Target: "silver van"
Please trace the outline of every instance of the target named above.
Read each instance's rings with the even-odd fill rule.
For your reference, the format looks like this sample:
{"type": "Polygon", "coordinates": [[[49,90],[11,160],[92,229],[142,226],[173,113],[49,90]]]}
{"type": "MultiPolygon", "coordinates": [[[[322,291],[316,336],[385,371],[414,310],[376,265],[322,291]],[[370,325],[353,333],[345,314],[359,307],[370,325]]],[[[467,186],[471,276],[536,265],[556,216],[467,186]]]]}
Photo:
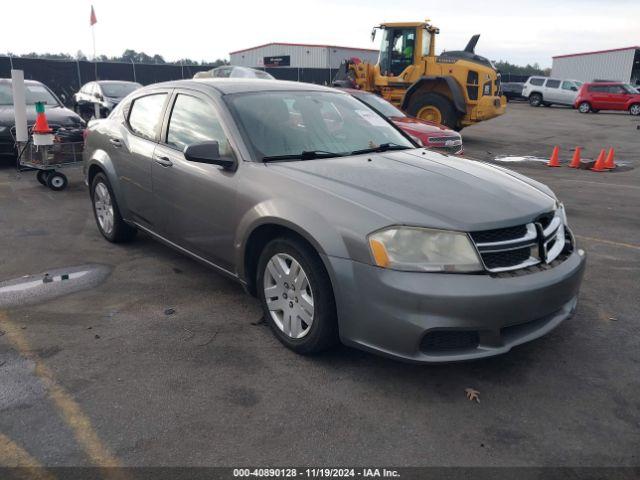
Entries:
{"type": "Polygon", "coordinates": [[[528,99],[531,106],[538,107],[542,105],[547,106],[554,104],[572,106],[577,96],[579,89],[583,82],[577,80],[567,79],[560,79],[536,76],[532,76],[525,82],[522,93],[523,96],[528,99]]]}

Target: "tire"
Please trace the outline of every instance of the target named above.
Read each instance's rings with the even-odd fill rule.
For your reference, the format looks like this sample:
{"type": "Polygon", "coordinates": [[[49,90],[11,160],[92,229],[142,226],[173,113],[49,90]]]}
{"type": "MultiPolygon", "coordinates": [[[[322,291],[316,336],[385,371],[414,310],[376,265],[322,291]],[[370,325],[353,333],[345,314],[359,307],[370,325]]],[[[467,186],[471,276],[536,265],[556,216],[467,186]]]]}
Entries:
{"type": "Polygon", "coordinates": [[[579,112],[585,114],[590,112],[591,111],[591,107],[589,103],[587,102],[581,102],[578,107],[579,112]]]}
{"type": "Polygon", "coordinates": [[[68,183],[67,177],[63,174],[59,172],[52,171],[47,175],[46,180],[46,184],[51,190],[55,191],[59,191],[63,190],[67,187],[68,183]]]}
{"type": "Polygon", "coordinates": [[[304,242],[292,237],[280,237],[269,242],[262,251],[258,264],[256,284],[258,295],[262,305],[265,319],[280,342],[288,348],[300,354],[315,354],[326,350],[339,343],[335,300],[330,280],[322,261],[314,250],[304,242]],[[268,298],[267,288],[271,289],[272,296],[268,298]],[[295,278],[303,279],[296,284],[295,278]],[[302,268],[297,270],[296,265],[302,268]]]}
{"type": "Polygon", "coordinates": [[[547,107],[551,107],[552,105],[552,104],[548,102],[544,102],[543,101],[542,106],[547,107]]]}
{"type": "Polygon", "coordinates": [[[593,113],[597,113],[601,110],[598,109],[595,109],[591,108],[591,112],[593,113]]]}
{"type": "Polygon", "coordinates": [[[640,104],[632,104],[629,109],[630,115],[635,116],[640,116],[640,104]]]}
{"type": "Polygon", "coordinates": [[[47,177],[49,176],[50,172],[51,171],[45,170],[38,170],[36,177],[39,183],[43,185],[43,186],[47,186],[47,177]]]}
{"type": "Polygon", "coordinates": [[[532,93],[529,97],[529,104],[534,107],[538,107],[542,105],[543,101],[542,95],[538,93],[532,93]]]}
{"type": "Polygon", "coordinates": [[[434,93],[418,93],[411,98],[407,111],[409,115],[426,120],[434,121],[453,129],[457,127],[459,123],[457,114],[451,101],[446,97],[440,94],[434,93]],[[424,110],[430,107],[434,112],[437,111],[436,118],[432,119],[424,117],[424,110]],[[423,109],[422,117],[418,116],[423,109]]]}
{"type": "Polygon", "coordinates": [[[91,184],[90,193],[95,220],[99,230],[105,239],[113,243],[122,243],[130,241],[135,237],[137,230],[125,222],[121,215],[111,186],[105,174],[100,171],[94,178],[91,184]]]}

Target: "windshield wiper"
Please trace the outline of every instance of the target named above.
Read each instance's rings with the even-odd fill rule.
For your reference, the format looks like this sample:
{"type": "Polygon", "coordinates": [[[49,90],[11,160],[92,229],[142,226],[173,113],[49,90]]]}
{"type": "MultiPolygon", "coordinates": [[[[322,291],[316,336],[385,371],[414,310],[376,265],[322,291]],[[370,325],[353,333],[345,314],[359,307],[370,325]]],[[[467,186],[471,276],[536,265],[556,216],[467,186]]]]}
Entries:
{"type": "Polygon", "coordinates": [[[405,146],[393,143],[383,143],[376,147],[358,150],[350,152],[350,155],[354,155],[361,154],[383,152],[393,150],[402,150],[411,149],[415,147],[405,146]]]}
{"type": "Polygon", "coordinates": [[[319,150],[315,150],[313,151],[303,151],[297,154],[276,155],[270,156],[264,156],[262,159],[263,162],[291,160],[308,160],[326,158],[331,158],[343,156],[345,155],[341,153],[319,150]]]}

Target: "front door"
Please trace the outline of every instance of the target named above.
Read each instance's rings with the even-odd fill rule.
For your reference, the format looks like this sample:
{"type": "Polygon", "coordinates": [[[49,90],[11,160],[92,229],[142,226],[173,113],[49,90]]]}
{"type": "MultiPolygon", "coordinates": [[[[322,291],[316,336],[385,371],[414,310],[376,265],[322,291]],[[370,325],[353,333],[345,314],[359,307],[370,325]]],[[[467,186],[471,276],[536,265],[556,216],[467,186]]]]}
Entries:
{"type": "Polygon", "coordinates": [[[187,91],[178,91],[171,100],[170,115],[162,140],[156,149],[152,166],[154,198],[160,224],[160,233],[172,242],[228,270],[233,270],[233,248],[237,175],[216,165],[191,162],[185,159],[183,152],[187,145],[207,141],[218,141],[222,157],[231,157],[235,155],[228,140],[214,102],[209,98],[199,93],[187,91]]]}
{"type": "Polygon", "coordinates": [[[164,105],[168,97],[168,92],[160,92],[139,97],[133,100],[131,104],[122,137],[114,134],[109,139],[117,172],[125,199],[126,207],[130,213],[133,220],[149,228],[155,228],[154,208],[152,192],[152,163],[164,109],[164,105]]]}

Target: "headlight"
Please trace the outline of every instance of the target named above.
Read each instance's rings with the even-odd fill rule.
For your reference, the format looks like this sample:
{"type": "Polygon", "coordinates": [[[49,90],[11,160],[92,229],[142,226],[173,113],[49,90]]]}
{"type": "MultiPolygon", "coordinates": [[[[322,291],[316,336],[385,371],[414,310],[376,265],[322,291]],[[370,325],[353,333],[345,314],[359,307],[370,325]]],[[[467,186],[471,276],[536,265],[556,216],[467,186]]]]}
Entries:
{"type": "Polygon", "coordinates": [[[479,257],[467,234],[458,232],[415,227],[391,227],[371,234],[368,238],[371,251],[375,264],[380,267],[406,271],[443,272],[475,272],[483,270],[479,257]]]}

